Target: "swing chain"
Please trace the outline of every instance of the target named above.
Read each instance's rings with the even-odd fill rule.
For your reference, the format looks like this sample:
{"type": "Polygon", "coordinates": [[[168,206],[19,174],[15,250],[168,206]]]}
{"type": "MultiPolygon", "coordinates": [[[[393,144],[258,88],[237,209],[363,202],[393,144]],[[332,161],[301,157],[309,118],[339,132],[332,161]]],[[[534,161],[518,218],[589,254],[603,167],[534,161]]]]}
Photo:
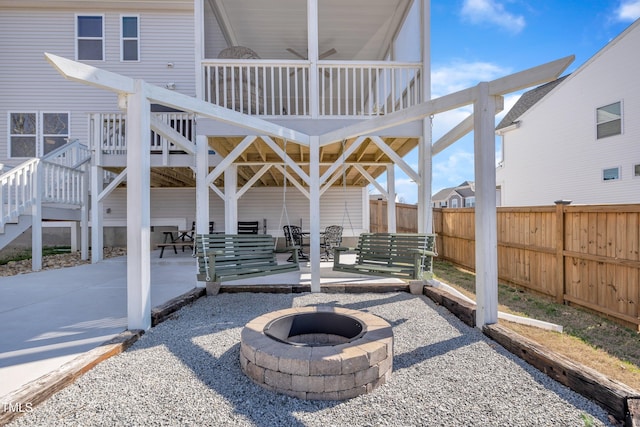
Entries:
{"type": "Polygon", "coordinates": [[[208,257],[206,251],[205,235],[201,235],[201,239],[203,252],[203,258],[205,267],[206,281],[206,282],[210,282],[211,280],[208,262],[208,257]]]}

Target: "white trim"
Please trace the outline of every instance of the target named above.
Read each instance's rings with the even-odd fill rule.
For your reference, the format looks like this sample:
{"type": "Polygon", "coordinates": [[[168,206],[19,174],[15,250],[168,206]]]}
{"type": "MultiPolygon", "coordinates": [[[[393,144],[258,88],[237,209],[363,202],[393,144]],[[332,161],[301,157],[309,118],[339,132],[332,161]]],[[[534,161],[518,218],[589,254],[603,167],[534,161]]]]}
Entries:
{"type": "MultiPolygon", "coordinates": [[[[12,139],[11,126],[11,114],[35,114],[35,132],[33,135],[35,136],[34,149],[35,150],[34,157],[37,157],[38,129],[38,111],[16,111],[8,110],[7,113],[7,149],[8,147],[7,156],[8,159],[27,159],[32,157],[28,157],[11,156],[12,148],[11,143],[12,139]]],[[[33,134],[22,134],[23,135],[28,136],[33,134]]],[[[19,137],[21,134],[14,134],[19,137]]]]}
{"type": "MultiPolygon", "coordinates": [[[[595,140],[598,141],[603,140],[620,135],[624,135],[624,105],[623,100],[619,99],[621,100],[610,102],[595,108],[595,126],[594,130],[595,134],[595,140]],[[603,108],[613,105],[618,103],[620,104],[620,132],[615,134],[601,137],[598,137],[598,127],[601,123],[598,120],[598,111],[603,108]]],[[[607,123],[614,121],[615,120],[603,121],[602,124],[607,123]]]]}
{"type": "MultiPolygon", "coordinates": [[[[97,61],[104,62],[106,59],[106,51],[105,18],[105,14],[85,13],[76,13],[74,16],[74,39],[75,61],[97,61]],[[78,17],[100,17],[102,29],[101,28],[102,35],[100,39],[102,42],[102,58],[99,60],[79,59],[78,54],[78,43],[79,39],[78,30],[78,17]]],[[[99,38],[93,37],[83,37],[82,40],[96,40],[99,38]]]]}
{"type": "Polygon", "coordinates": [[[120,51],[120,62],[141,62],[141,52],[140,43],[141,39],[140,34],[140,14],[121,14],[119,18],[120,32],[119,31],[120,51]],[[135,40],[137,43],[137,60],[124,60],[124,41],[135,40]],[[124,37],[124,18],[136,18],[136,37],[124,37]]]}
{"type": "Polygon", "coordinates": [[[622,170],[621,166],[610,166],[612,167],[608,167],[602,168],[601,173],[601,181],[604,182],[618,181],[622,180],[622,170]],[[618,177],[616,178],[605,179],[604,175],[606,170],[614,170],[612,169],[617,169],[618,175],[618,177]]]}

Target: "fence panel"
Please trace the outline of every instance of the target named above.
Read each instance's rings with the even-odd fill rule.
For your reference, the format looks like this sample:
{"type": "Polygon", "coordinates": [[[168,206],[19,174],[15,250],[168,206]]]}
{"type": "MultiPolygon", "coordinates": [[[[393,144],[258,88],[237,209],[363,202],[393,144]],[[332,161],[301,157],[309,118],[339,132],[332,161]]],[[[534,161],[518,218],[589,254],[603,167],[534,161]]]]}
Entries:
{"type": "MultiPolygon", "coordinates": [[[[497,208],[498,268],[499,279],[549,296],[556,296],[559,302],[568,302],[588,308],[637,327],[640,323],[640,312],[638,306],[640,302],[640,205],[574,206],[561,205],[556,207],[497,208]]],[[[439,257],[471,269],[475,269],[475,229],[474,209],[434,209],[434,230],[438,235],[437,244],[439,257]]]]}

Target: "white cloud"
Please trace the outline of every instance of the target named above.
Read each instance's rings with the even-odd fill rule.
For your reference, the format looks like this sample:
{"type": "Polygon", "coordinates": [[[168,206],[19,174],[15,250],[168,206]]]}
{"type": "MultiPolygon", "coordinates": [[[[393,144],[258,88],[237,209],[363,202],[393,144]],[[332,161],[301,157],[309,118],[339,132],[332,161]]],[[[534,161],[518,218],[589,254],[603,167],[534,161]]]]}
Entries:
{"type": "Polygon", "coordinates": [[[640,0],[623,0],[620,5],[616,12],[616,18],[620,21],[634,21],[640,17],[640,0]]]}
{"type": "Polygon", "coordinates": [[[432,89],[432,98],[438,97],[464,89],[476,85],[480,82],[485,81],[490,81],[511,73],[511,69],[502,67],[496,64],[485,62],[468,62],[456,60],[449,64],[433,67],[431,75],[432,89]]]}
{"type": "Polygon", "coordinates": [[[461,12],[463,18],[474,24],[480,24],[487,23],[495,25],[514,33],[519,33],[525,27],[526,23],[524,17],[520,15],[513,14],[505,10],[505,7],[500,3],[494,0],[464,0],[463,6],[461,12]]]}
{"type": "Polygon", "coordinates": [[[473,153],[459,148],[451,147],[447,157],[443,158],[439,156],[434,157],[433,162],[433,194],[445,188],[456,186],[465,181],[474,179],[474,157],[473,153]]]}

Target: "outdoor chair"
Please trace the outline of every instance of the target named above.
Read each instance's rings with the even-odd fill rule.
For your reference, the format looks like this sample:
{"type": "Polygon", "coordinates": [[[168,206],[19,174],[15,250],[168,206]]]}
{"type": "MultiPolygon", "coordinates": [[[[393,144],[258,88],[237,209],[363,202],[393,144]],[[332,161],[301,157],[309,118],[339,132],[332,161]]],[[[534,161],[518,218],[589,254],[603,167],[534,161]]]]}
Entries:
{"type": "Polygon", "coordinates": [[[326,261],[332,260],[333,256],[334,248],[340,247],[342,244],[342,239],[343,227],[338,225],[331,225],[326,227],[324,232],[322,236],[322,240],[320,245],[321,251],[321,258],[326,261]]]}
{"type": "Polygon", "coordinates": [[[304,236],[300,227],[293,225],[284,225],[283,228],[284,233],[287,244],[287,246],[295,246],[299,247],[298,254],[298,258],[304,260],[308,260],[309,256],[303,250],[303,246],[309,246],[308,244],[304,244],[303,238],[304,236]]]}

